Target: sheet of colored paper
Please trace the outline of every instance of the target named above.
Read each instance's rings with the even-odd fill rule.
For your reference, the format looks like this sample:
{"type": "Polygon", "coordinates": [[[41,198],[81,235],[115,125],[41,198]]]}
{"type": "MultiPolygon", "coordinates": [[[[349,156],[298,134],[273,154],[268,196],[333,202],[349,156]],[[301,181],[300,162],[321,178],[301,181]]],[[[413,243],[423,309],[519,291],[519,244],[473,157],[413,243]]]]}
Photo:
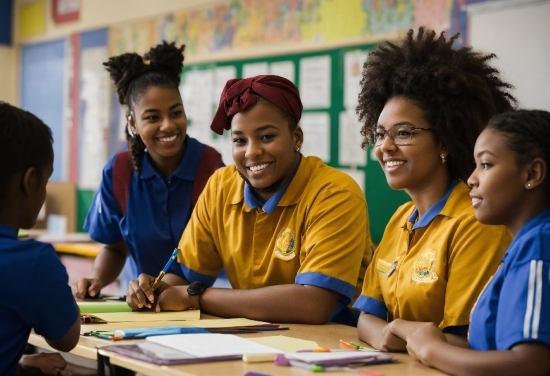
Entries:
{"type": "Polygon", "coordinates": [[[174,312],[152,312],[148,311],[130,312],[112,312],[93,314],[109,323],[126,322],[143,322],[166,321],[175,321],[200,320],[200,310],[186,310],[188,311],[174,312]]]}
{"type": "Polygon", "coordinates": [[[313,341],[290,337],[286,336],[279,335],[277,336],[273,336],[254,338],[249,338],[250,340],[266,346],[280,350],[286,352],[294,352],[306,349],[313,349],[321,347],[317,343],[313,341]]]}
{"type": "Polygon", "coordinates": [[[79,301],[77,303],[79,307],[82,314],[93,313],[121,312],[133,312],[126,302],[110,301],[79,301]]]}
{"type": "Polygon", "coordinates": [[[211,328],[239,327],[243,327],[259,325],[270,324],[269,323],[261,321],[252,320],[244,318],[233,318],[229,319],[214,319],[202,320],[195,322],[191,321],[179,324],[179,325],[184,326],[196,327],[211,328]]]}

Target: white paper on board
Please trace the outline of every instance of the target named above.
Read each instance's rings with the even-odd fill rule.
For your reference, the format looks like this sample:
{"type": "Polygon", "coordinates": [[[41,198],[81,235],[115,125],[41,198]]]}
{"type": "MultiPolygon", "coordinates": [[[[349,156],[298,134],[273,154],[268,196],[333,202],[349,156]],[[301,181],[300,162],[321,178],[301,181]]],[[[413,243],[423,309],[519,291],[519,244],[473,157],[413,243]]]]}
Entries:
{"type": "Polygon", "coordinates": [[[180,87],[180,93],[181,93],[185,110],[189,123],[187,131],[190,136],[205,144],[209,144],[212,137],[210,127],[213,116],[213,98],[214,72],[209,68],[204,70],[195,70],[187,72],[184,77],[184,81],[180,87]]]}
{"type": "Polygon", "coordinates": [[[219,100],[224,87],[228,80],[236,78],[236,67],[233,65],[227,65],[229,66],[216,67],[214,73],[214,80],[212,88],[212,106],[216,109],[219,104],[219,100]]]}
{"type": "Polygon", "coordinates": [[[271,63],[269,67],[270,71],[270,74],[280,76],[285,78],[289,80],[295,84],[295,64],[291,61],[282,61],[280,62],[275,62],[271,63]]]}
{"type": "Polygon", "coordinates": [[[362,77],[363,65],[367,58],[368,54],[366,51],[358,50],[346,52],[344,58],[344,104],[345,108],[349,108],[356,109],[358,102],[358,96],[361,89],[360,84],[362,77]]]}
{"type": "Polygon", "coordinates": [[[101,64],[108,58],[107,46],[99,46],[82,50],[81,65],[81,82],[80,99],[83,105],[80,152],[78,185],[81,189],[97,190],[101,181],[103,168],[109,157],[108,153],[109,115],[111,92],[108,73],[101,64]]]}
{"type": "Polygon", "coordinates": [[[300,121],[300,126],[302,127],[304,135],[304,142],[301,149],[302,154],[306,156],[317,156],[325,162],[328,163],[330,160],[330,117],[328,112],[311,112],[307,113],[304,113],[300,121]]]}
{"type": "Polygon", "coordinates": [[[243,78],[253,77],[259,75],[264,75],[269,74],[269,66],[267,62],[258,62],[260,63],[255,63],[243,64],[242,73],[242,78],[243,78]]]}
{"type": "Polygon", "coordinates": [[[299,86],[301,98],[303,103],[304,109],[327,108],[331,107],[331,58],[328,54],[323,56],[304,58],[300,60],[300,75],[299,86]]]}
{"type": "Polygon", "coordinates": [[[339,165],[364,166],[367,164],[367,151],[361,148],[363,137],[360,133],[362,124],[358,121],[358,117],[354,110],[349,109],[339,114],[339,165]]]}

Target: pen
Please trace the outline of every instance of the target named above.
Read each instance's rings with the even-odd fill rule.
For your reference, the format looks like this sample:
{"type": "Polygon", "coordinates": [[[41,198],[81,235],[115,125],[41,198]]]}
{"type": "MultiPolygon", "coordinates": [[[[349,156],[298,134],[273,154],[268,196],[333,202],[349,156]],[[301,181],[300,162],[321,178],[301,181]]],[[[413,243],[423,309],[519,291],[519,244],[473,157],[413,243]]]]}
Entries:
{"type": "Polygon", "coordinates": [[[299,368],[310,370],[312,372],[323,372],[327,369],[325,367],[320,365],[314,364],[308,364],[297,361],[291,360],[289,360],[289,364],[292,366],[299,368]]]}
{"type": "Polygon", "coordinates": [[[296,351],[298,352],[313,352],[315,353],[320,352],[330,352],[333,350],[326,348],[315,348],[311,349],[306,349],[296,351]]]}
{"type": "Polygon", "coordinates": [[[177,248],[175,248],[171,256],[165,266],[163,270],[162,270],[154,281],[151,286],[151,290],[154,291],[158,286],[158,285],[176,258],[178,254],[181,251],[177,248]]]}
{"type": "Polygon", "coordinates": [[[349,342],[342,339],[341,338],[340,343],[343,345],[349,348],[351,348],[357,350],[363,349],[363,346],[352,341],[349,342]]]}
{"type": "Polygon", "coordinates": [[[101,334],[97,332],[90,332],[90,336],[91,336],[104,339],[113,340],[117,340],[118,338],[109,335],[103,334],[101,334]]]}

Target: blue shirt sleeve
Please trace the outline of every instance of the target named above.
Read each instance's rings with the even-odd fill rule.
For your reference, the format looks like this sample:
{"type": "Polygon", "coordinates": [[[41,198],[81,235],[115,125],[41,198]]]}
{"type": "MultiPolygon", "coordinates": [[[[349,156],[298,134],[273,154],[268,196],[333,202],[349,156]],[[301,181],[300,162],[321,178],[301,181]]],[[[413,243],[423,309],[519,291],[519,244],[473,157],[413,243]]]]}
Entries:
{"type": "Polygon", "coordinates": [[[380,318],[383,320],[388,321],[388,311],[386,307],[385,303],[364,295],[360,295],[354,304],[353,307],[358,309],[366,313],[371,314],[380,318]]]}
{"type": "Polygon", "coordinates": [[[79,312],[68,283],[68,275],[65,268],[61,263],[52,246],[47,244],[43,244],[43,248],[40,252],[36,261],[34,270],[32,272],[31,286],[38,287],[29,291],[35,296],[29,296],[29,300],[32,305],[34,321],[32,325],[36,332],[49,340],[58,340],[64,337],[77,319],[79,312]]]}
{"type": "Polygon", "coordinates": [[[99,189],[95,195],[84,223],[84,228],[93,240],[105,244],[115,244],[124,240],[120,229],[120,222],[122,219],[122,214],[116,201],[113,190],[113,183],[112,176],[114,161],[115,157],[112,157],[105,166],[103,170],[102,179],[99,189]]]}
{"type": "Polygon", "coordinates": [[[214,283],[217,277],[211,277],[197,272],[193,270],[182,264],[177,263],[180,265],[184,278],[190,283],[195,281],[199,281],[206,285],[207,286],[211,287],[214,283]]]}
{"type": "Polygon", "coordinates": [[[341,295],[339,302],[345,305],[349,304],[355,293],[355,286],[336,278],[324,274],[313,272],[307,272],[296,275],[295,284],[318,286],[338,293],[341,295]]]}
{"type": "Polygon", "coordinates": [[[499,299],[496,328],[496,345],[498,350],[505,350],[520,342],[541,342],[550,346],[550,298],[550,263],[542,260],[531,260],[530,262],[511,266],[507,273],[503,283],[499,299]]]}

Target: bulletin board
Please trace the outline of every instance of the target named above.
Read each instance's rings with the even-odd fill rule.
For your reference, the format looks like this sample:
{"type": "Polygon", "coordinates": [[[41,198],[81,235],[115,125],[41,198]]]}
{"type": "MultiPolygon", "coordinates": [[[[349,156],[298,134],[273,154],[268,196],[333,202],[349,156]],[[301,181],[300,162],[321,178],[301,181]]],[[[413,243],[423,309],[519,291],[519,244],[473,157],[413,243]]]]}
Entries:
{"type": "Polygon", "coordinates": [[[404,192],[391,189],[387,184],[384,174],[370,147],[365,150],[361,148],[362,138],[360,131],[361,125],[358,121],[355,109],[360,88],[362,66],[369,52],[376,45],[362,45],[304,53],[219,62],[186,65],[182,75],[182,84],[180,88],[188,120],[188,135],[214,147],[222,154],[225,165],[233,164],[231,153],[231,142],[227,132],[222,136],[213,133],[209,127],[219,101],[219,97],[226,80],[237,77],[248,77],[260,74],[276,74],[287,78],[294,82],[299,88],[304,106],[303,116],[300,125],[304,131],[304,143],[301,150],[304,155],[315,155],[323,159],[326,163],[351,175],[363,189],[368,203],[372,238],[375,243],[379,242],[388,221],[399,205],[411,199],[404,192]]]}

